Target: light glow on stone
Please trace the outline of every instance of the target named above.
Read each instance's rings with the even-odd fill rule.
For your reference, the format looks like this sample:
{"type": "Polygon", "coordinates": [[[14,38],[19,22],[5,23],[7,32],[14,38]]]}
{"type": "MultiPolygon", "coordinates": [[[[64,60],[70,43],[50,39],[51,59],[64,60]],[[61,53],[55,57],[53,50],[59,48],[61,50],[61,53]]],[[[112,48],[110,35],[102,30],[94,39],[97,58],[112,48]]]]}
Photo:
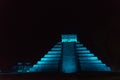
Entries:
{"type": "Polygon", "coordinates": [[[47,54],[43,57],[51,57],[49,58],[53,57],[58,58],[56,57],[61,57],[61,55],[56,54],[58,55],[53,54],[52,56],[52,54],[50,55],[51,54],[47,54]]]}
{"type": "Polygon", "coordinates": [[[94,54],[77,54],[81,57],[84,56],[89,57],[87,56],[91,57],[89,56],[94,56],[94,54]]]}
{"type": "Polygon", "coordinates": [[[47,58],[43,57],[45,58],[41,58],[41,60],[45,61],[52,60],[60,60],[60,58],[47,58]]]}
{"type": "Polygon", "coordinates": [[[72,34],[68,34],[66,35],[62,35],[62,42],[77,42],[77,35],[72,34]]]}
{"type": "Polygon", "coordinates": [[[83,57],[79,58],[79,60],[98,60],[98,58],[96,57],[83,57]]]}

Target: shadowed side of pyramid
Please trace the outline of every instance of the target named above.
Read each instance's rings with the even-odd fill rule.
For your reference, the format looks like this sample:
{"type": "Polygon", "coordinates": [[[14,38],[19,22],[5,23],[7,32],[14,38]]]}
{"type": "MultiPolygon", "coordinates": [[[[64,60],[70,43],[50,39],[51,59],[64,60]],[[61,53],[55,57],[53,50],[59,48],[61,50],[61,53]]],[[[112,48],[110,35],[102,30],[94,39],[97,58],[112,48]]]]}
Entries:
{"type": "Polygon", "coordinates": [[[65,34],[61,36],[61,42],[59,42],[55,45],[51,49],[48,53],[44,55],[44,57],[40,59],[37,63],[33,65],[34,66],[27,71],[28,72],[58,72],[69,73],[73,73],[83,71],[111,71],[110,67],[109,67],[100,60],[92,53],[82,44],[78,41],[77,40],[77,35],[73,34],[65,34]]]}

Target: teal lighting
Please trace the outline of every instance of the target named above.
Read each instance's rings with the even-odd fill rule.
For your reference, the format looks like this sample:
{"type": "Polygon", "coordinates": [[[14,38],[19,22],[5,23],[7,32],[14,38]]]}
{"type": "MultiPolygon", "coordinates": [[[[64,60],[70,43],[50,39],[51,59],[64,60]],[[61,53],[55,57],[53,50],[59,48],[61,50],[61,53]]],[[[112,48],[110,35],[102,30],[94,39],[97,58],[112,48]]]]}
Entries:
{"type": "Polygon", "coordinates": [[[87,48],[85,47],[79,47],[81,48],[76,48],[76,50],[87,50],[87,48]]]}
{"type": "Polygon", "coordinates": [[[61,45],[55,45],[54,48],[57,48],[55,47],[60,48],[63,46],[61,45]]]}
{"type": "Polygon", "coordinates": [[[110,67],[109,67],[105,64],[97,57],[92,53],[91,52],[91,51],[87,49],[88,48],[83,45],[85,44],[83,44],[77,40],[77,35],[75,34],[63,34],[61,37],[61,41],[56,43],[56,45],[52,46],[54,47],[50,49],[47,53],[48,54],[45,54],[43,58],[42,58],[28,70],[26,71],[29,72],[47,72],[51,71],[67,73],[73,73],[83,71],[111,71],[110,67]]]}
{"type": "Polygon", "coordinates": [[[80,63],[87,63],[85,64],[92,63],[96,63],[101,64],[102,63],[101,60],[96,60],[98,61],[94,60],[96,61],[80,61],[80,63]]]}
{"type": "Polygon", "coordinates": [[[40,65],[45,64],[58,64],[58,61],[47,62],[45,61],[38,61],[37,64],[42,64],[40,65]]]}
{"type": "Polygon", "coordinates": [[[62,64],[62,71],[65,73],[72,73],[77,72],[77,65],[76,61],[75,57],[76,59],[74,51],[75,51],[74,45],[76,44],[74,42],[70,43],[68,42],[64,42],[63,44],[63,48],[62,53],[63,51],[63,55],[62,59],[63,57],[62,64]]]}
{"type": "Polygon", "coordinates": [[[62,52],[60,51],[49,51],[48,54],[60,54],[62,52]]]}
{"type": "Polygon", "coordinates": [[[87,64],[83,64],[81,63],[80,65],[85,68],[105,68],[107,66],[104,64],[89,64],[91,63],[87,64]]]}
{"type": "Polygon", "coordinates": [[[88,57],[93,56],[94,56],[94,54],[78,54],[78,56],[88,56],[86,57],[90,56],[88,57]]]}
{"type": "Polygon", "coordinates": [[[90,53],[90,51],[89,50],[86,50],[82,51],[75,51],[78,53],[90,53]]]}
{"type": "Polygon", "coordinates": [[[76,47],[80,48],[78,47],[83,47],[83,44],[76,44],[76,47]]]}
{"type": "Polygon", "coordinates": [[[47,54],[47,55],[44,56],[47,57],[56,57],[54,58],[58,57],[61,57],[61,55],[54,55],[56,54],[51,55],[47,54]]]}
{"type": "Polygon", "coordinates": [[[62,35],[62,42],[77,42],[77,35],[73,34],[70,34],[66,35],[62,35]]]}
{"type": "Polygon", "coordinates": [[[59,58],[47,58],[43,57],[45,58],[41,58],[41,60],[47,60],[45,61],[52,60],[59,60],[59,58]]]}
{"type": "Polygon", "coordinates": [[[61,50],[61,48],[53,48],[50,50],[61,50]]]}
{"type": "Polygon", "coordinates": [[[83,57],[79,58],[79,60],[98,60],[98,58],[96,57],[83,57]]]}

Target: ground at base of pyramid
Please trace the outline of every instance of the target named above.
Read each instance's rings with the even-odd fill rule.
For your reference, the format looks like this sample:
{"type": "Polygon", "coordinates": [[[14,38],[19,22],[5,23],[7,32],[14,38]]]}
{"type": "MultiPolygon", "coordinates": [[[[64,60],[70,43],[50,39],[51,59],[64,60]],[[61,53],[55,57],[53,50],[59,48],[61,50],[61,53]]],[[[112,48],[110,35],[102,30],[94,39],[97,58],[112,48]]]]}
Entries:
{"type": "Polygon", "coordinates": [[[44,80],[120,80],[120,72],[87,72],[73,73],[67,74],[69,73],[50,73],[52,72],[48,73],[35,72],[33,73],[25,73],[19,74],[21,73],[17,74],[9,74],[11,75],[7,74],[0,74],[0,80],[27,80],[25,79],[30,80],[39,80],[37,79],[44,80]]]}

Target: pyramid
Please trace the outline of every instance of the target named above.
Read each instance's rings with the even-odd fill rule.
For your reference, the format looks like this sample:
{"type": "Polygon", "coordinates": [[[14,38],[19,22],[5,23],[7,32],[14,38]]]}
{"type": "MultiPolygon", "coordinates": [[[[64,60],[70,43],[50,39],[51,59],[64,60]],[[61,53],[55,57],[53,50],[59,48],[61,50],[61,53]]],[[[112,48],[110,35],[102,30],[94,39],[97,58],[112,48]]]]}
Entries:
{"type": "Polygon", "coordinates": [[[77,40],[77,35],[75,34],[63,34],[61,37],[61,41],[59,42],[51,48],[52,49],[48,51],[47,54],[45,54],[43,58],[42,58],[27,71],[28,72],[58,72],[69,73],[73,73],[83,71],[111,71],[110,67],[109,67],[100,60],[92,53],[81,43],[77,40]]]}

